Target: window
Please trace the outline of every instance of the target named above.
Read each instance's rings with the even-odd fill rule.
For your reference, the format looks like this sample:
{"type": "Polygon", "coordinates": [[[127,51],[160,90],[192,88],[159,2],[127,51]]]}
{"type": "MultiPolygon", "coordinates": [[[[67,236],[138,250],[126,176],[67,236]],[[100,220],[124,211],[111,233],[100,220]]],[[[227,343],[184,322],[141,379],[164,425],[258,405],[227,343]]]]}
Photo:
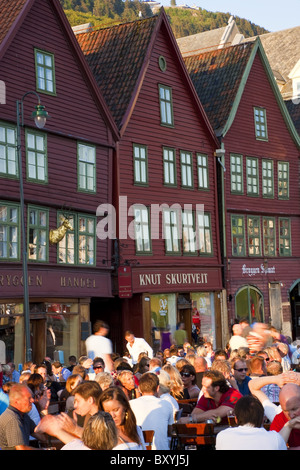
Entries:
{"type": "Polygon", "coordinates": [[[231,193],[239,194],[243,194],[243,159],[242,155],[238,155],[232,154],[230,156],[230,160],[231,182],[231,193]]]}
{"type": "Polygon", "coordinates": [[[47,157],[47,141],[46,134],[36,133],[37,132],[26,131],[26,141],[27,163],[27,179],[34,182],[41,183],[48,183],[47,157]]]}
{"type": "Polygon", "coordinates": [[[149,218],[149,213],[148,208],[144,207],[134,206],[135,228],[136,253],[151,253],[150,229],[149,218]]]}
{"type": "Polygon", "coordinates": [[[289,199],[289,162],[278,162],[278,198],[281,199],[289,199]]]}
{"type": "Polygon", "coordinates": [[[290,219],[288,218],[279,218],[279,255],[282,256],[290,256],[292,255],[291,244],[291,226],[290,219]]]}
{"type": "Polygon", "coordinates": [[[212,253],[212,244],[211,227],[211,223],[210,214],[206,213],[203,214],[199,213],[197,214],[198,234],[199,251],[200,255],[211,255],[212,253]]]}
{"type": "Polygon", "coordinates": [[[20,258],[19,237],[19,207],[15,205],[12,205],[4,203],[0,203],[0,260],[17,260],[20,258]]]}
{"type": "Polygon", "coordinates": [[[259,177],[258,160],[257,158],[247,157],[246,161],[246,165],[247,189],[247,195],[252,196],[258,196],[259,194],[259,177]]]}
{"type": "Polygon", "coordinates": [[[49,94],[56,94],[55,73],[54,59],[54,55],[50,53],[43,51],[35,49],[35,54],[36,76],[36,87],[37,91],[49,94]]]}
{"type": "Polygon", "coordinates": [[[148,173],[147,152],[147,148],[146,146],[134,144],[133,147],[134,169],[134,183],[144,185],[148,184],[148,173]]]}
{"type": "Polygon", "coordinates": [[[28,259],[32,261],[37,261],[44,262],[48,260],[48,210],[41,209],[32,207],[28,207],[28,247],[29,251],[28,255],[28,259]]]}
{"type": "Polygon", "coordinates": [[[194,215],[192,211],[183,211],[182,215],[183,233],[183,252],[186,254],[195,254],[196,252],[196,237],[195,232],[194,215]]]}
{"type": "Polygon", "coordinates": [[[256,139],[259,140],[268,140],[267,127],[266,114],[266,110],[262,108],[254,108],[255,131],[256,139]]]}
{"type": "Polygon", "coordinates": [[[161,85],[159,85],[159,94],[160,108],[161,124],[163,125],[170,126],[174,126],[173,112],[172,99],[172,89],[169,87],[161,85]]]}
{"type": "Polygon", "coordinates": [[[235,256],[245,256],[246,252],[245,247],[245,236],[244,217],[242,216],[235,215],[231,215],[231,223],[232,245],[232,255],[235,256]]]}
{"type": "Polygon", "coordinates": [[[179,215],[178,211],[170,210],[164,210],[163,213],[164,235],[165,239],[165,248],[167,254],[176,254],[180,253],[180,242],[179,219],[179,215]]]}
{"type": "Polygon", "coordinates": [[[15,127],[0,123],[0,176],[13,177],[18,177],[18,167],[17,152],[16,131],[15,127]]]}
{"type": "Polygon", "coordinates": [[[273,161],[271,160],[262,160],[262,185],[263,197],[273,198],[274,196],[274,189],[273,168],[273,161]]]}
{"type": "Polygon", "coordinates": [[[208,156],[206,155],[201,154],[197,154],[197,158],[198,176],[198,188],[201,189],[209,189],[209,185],[208,166],[208,156]]]}
{"type": "Polygon", "coordinates": [[[258,322],[264,322],[264,307],[263,296],[261,292],[256,288],[252,286],[248,285],[241,288],[236,295],[235,300],[236,317],[240,319],[248,316],[249,323],[258,322]]]}
{"type": "Polygon", "coordinates": [[[89,192],[96,193],[96,150],[95,146],[86,145],[84,144],[78,143],[77,151],[78,153],[78,190],[89,192]]]}
{"type": "Polygon", "coordinates": [[[249,256],[260,256],[261,254],[261,234],[260,221],[260,217],[253,216],[249,216],[247,220],[248,234],[248,248],[249,256]]]}
{"type": "Polygon", "coordinates": [[[168,186],[175,186],[177,185],[176,176],[176,161],[175,150],[170,148],[164,148],[163,150],[163,154],[164,176],[164,184],[168,186]]]}
{"type": "Polygon", "coordinates": [[[193,179],[192,158],[192,153],[188,152],[181,151],[180,155],[181,161],[181,181],[182,187],[187,188],[193,188],[193,179]]]}
{"type": "MultiPolygon", "coordinates": [[[[77,214],[71,214],[69,217],[69,221],[74,230],[67,230],[63,239],[59,242],[58,249],[58,262],[62,264],[78,265],[95,266],[96,262],[96,218],[92,216],[77,214]]],[[[66,217],[62,213],[58,213],[58,223],[60,227],[66,217]]]]}
{"type": "Polygon", "coordinates": [[[273,218],[263,218],[263,235],[264,255],[267,256],[275,256],[276,254],[276,245],[275,224],[275,219],[273,218]]]}

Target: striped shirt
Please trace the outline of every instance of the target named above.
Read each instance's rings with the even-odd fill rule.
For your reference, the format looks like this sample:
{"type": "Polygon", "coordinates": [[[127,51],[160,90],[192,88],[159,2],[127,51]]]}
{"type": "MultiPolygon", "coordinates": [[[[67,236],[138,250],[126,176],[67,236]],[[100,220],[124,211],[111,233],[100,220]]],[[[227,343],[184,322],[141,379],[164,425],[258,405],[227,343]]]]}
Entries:
{"type": "Polygon", "coordinates": [[[19,412],[16,408],[9,406],[0,417],[0,448],[3,450],[14,450],[16,446],[23,445],[29,446],[29,436],[33,433],[36,426],[27,413],[23,413],[19,412]]]}

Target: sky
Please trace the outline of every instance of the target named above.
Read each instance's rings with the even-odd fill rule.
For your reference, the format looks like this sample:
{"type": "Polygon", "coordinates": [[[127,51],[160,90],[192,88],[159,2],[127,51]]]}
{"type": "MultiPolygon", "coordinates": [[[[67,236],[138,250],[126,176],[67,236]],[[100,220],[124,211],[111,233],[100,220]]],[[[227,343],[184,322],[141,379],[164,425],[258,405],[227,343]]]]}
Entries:
{"type": "MultiPolygon", "coordinates": [[[[300,26],[300,0],[214,0],[176,0],[176,5],[186,4],[190,6],[197,6],[212,12],[219,11],[225,13],[230,13],[234,16],[238,16],[246,19],[272,32],[300,26]]],[[[156,0],[165,6],[170,6],[170,0],[156,0]]]]}

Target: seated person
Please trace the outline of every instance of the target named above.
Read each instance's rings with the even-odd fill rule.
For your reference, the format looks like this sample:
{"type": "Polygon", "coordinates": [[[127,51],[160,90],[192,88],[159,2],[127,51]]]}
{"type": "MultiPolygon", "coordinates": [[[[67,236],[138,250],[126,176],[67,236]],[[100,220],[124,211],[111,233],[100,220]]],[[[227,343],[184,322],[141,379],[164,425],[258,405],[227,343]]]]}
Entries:
{"type": "Polygon", "coordinates": [[[237,402],[242,396],[239,391],[231,387],[229,387],[223,374],[218,371],[207,371],[203,374],[202,385],[202,390],[203,394],[199,400],[190,417],[180,418],[179,423],[190,423],[204,422],[209,419],[213,420],[215,422],[221,422],[227,425],[227,415],[231,412],[237,402]]]}

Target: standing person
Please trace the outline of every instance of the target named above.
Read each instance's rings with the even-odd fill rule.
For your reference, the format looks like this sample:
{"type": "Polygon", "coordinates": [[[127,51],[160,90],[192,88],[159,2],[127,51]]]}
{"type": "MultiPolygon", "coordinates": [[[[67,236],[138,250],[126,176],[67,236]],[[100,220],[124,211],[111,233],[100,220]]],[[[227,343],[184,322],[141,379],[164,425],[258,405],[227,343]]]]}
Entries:
{"type": "Polygon", "coordinates": [[[94,334],[90,336],[86,339],[86,344],[87,354],[89,358],[94,360],[97,356],[103,359],[105,364],[105,369],[110,372],[114,371],[114,367],[112,357],[113,350],[111,341],[106,337],[109,331],[109,326],[104,322],[98,319],[93,326],[93,330],[94,334]]]}
{"type": "Polygon", "coordinates": [[[126,347],[131,357],[132,362],[133,364],[137,364],[139,356],[139,354],[143,352],[147,353],[148,356],[151,360],[153,357],[153,350],[149,344],[142,338],[137,338],[135,337],[133,332],[129,330],[128,329],[125,333],[125,339],[127,342],[126,347]]]}
{"type": "Polygon", "coordinates": [[[229,345],[231,352],[240,348],[241,347],[248,347],[248,343],[246,339],[242,336],[242,332],[243,330],[241,324],[234,324],[232,327],[232,333],[233,333],[229,341],[229,345]]]}
{"type": "Polygon", "coordinates": [[[186,329],[185,331],[185,325],[182,321],[177,324],[177,328],[174,333],[174,340],[178,348],[179,347],[183,347],[183,344],[188,341],[186,329]]]}
{"type": "Polygon", "coordinates": [[[141,427],[143,431],[150,430],[154,430],[153,450],[170,450],[168,437],[170,429],[169,427],[174,423],[173,408],[171,404],[166,400],[158,398],[159,388],[159,379],[157,375],[150,372],[145,374],[140,378],[139,387],[142,396],[129,402],[137,421],[137,425],[141,427]]]}

